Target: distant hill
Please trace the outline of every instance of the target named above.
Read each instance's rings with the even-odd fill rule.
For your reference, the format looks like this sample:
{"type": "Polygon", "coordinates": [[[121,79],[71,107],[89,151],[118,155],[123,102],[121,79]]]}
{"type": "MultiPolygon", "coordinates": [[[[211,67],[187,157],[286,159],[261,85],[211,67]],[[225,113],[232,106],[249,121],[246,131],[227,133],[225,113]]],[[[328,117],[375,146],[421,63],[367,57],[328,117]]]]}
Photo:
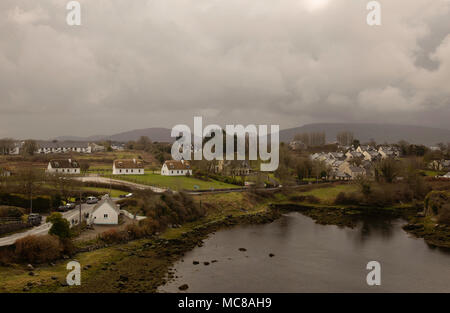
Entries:
{"type": "Polygon", "coordinates": [[[405,140],[410,143],[429,145],[427,146],[435,145],[440,142],[446,143],[450,141],[450,130],[419,126],[384,124],[360,123],[317,123],[313,124],[309,124],[299,127],[282,130],[280,132],[280,141],[288,142],[292,140],[296,134],[307,132],[325,132],[327,142],[332,142],[336,140],[337,133],[344,131],[349,131],[353,132],[355,138],[360,140],[362,143],[374,139],[378,144],[386,143],[396,143],[401,140],[405,140]]]}
{"type": "MultiPolygon", "coordinates": [[[[360,140],[363,143],[373,139],[378,143],[396,143],[401,140],[405,140],[411,143],[429,145],[435,145],[440,142],[446,143],[450,141],[450,130],[427,127],[403,125],[360,123],[317,123],[313,124],[309,124],[299,127],[282,130],[280,132],[280,141],[288,142],[292,140],[296,134],[307,132],[325,132],[327,142],[332,142],[336,140],[337,133],[344,131],[349,131],[353,132],[355,138],[360,140]]],[[[64,136],[53,138],[60,141],[89,141],[110,140],[120,142],[126,142],[132,140],[137,140],[142,136],[148,136],[152,141],[165,142],[173,142],[175,139],[170,136],[171,130],[167,128],[146,128],[119,133],[112,135],[99,135],[86,137],[64,136]]]]}
{"type": "Polygon", "coordinates": [[[108,140],[120,142],[126,142],[132,140],[138,140],[141,136],[145,136],[149,137],[152,141],[156,142],[171,142],[175,139],[170,136],[172,130],[165,128],[148,128],[142,129],[135,130],[119,133],[112,135],[99,135],[86,137],[66,136],[62,136],[54,138],[55,140],[62,141],[70,140],[71,141],[93,141],[108,140]]]}

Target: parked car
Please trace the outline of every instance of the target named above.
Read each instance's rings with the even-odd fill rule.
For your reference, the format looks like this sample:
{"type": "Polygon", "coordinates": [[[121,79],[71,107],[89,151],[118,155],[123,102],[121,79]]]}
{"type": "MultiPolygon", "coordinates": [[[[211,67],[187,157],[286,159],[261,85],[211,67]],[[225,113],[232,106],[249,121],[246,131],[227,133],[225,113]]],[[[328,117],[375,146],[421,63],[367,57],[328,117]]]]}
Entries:
{"type": "Polygon", "coordinates": [[[133,193],[128,193],[128,194],[124,196],[127,198],[129,198],[133,196],[133,193]]]}
{"type": "Polygon", "coordinates": [[[36,213],[32,213],[28,215],[28,223],[29,223],[33,225],[40,225],[43,217],[36,213]]]}
{"type": "Polygon", "coordinates": [[[66,205],[62,205],[58,207],[57,210],[59,212],[65,212],[71,209],[66,205]]]}
{"type": "Polygon", "coordinates": [[[67,203],[66,206],[70,209],[68,210],[73,209],[76,207],[76,204],[74,203],[67,203]]]}
{"type": "Polygon", "coordinates": [[[98,201],[99,200],[95,197],[91,196],[87,198],[86,203],[89,204],[96,204],[98,201]]]}

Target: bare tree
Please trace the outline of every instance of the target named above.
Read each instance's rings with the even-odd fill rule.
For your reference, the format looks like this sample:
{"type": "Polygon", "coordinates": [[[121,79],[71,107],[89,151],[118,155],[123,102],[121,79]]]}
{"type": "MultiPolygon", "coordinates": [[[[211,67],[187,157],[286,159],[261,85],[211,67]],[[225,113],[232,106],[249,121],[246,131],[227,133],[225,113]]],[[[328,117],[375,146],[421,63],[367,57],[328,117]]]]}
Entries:
{"type": "Polygon", "coordinates": [[[32,140],[26,140],[23,145],[22,149],[22,153],[25,155],[30,156],[34,155],[38,148],[36,141],[32,140]]]}
{"type": "Polygon", "coordinates": [[[375,176],[377,179],[382,178],[385,182],[389,183],[393,183],[400,173],[400,167],[396,160],[389,158],[380,161],[376,164],[375,169],[375,176]]]}
{"type": "Polygon", "coordinates": [[[14,177],[14,180],[20,192],[28,196],[29,196],[30,203],[29,212],[32,213],[33,207],[33,196],[39,193],[41,186],[45,183],[45,179],[43,171],[41,170],[30,167],[26,167],[21,169],[20,169],[14,177]]]}
{"type": "Polygon", "coordinates": [[[6,155],[10,153],[10,152],[14,147],[14,140],[10,138],[3,138],[5,139],[0,139],[0,155],[6,155]]]}
{"type": "Polygon", "coordinates": [[[336,138],[339,145],[343,146],[347,146],[351,145],[354,139],[354,136],[352,132],[348,131],[344,131],[338,133],[336,138]]]}

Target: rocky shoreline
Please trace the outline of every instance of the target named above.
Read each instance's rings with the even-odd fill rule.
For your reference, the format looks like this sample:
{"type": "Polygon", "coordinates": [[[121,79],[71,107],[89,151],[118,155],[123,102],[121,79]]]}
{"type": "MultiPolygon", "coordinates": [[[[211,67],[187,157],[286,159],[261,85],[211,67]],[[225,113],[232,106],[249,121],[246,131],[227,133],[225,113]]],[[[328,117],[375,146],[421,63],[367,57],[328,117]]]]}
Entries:
{"type": "Polygon", "coordinates": [[[287,212],[297,211],[313,219],[316,223],[324,225],[335,225],[353,228],[362,217],[375,216],[388,216],[394,218],[404,218],[408,223],[402,227],[405,231],[419,238],[423,238],[428,245],[441,248],[450,248],[450,226],[436,223],[417,213],[417,209],[414,206],[388,210],[377,208],[345,207],[347,208],[331,207],[324,207],[309,205],[288,203],[286,204],[273,204],[272,207],[287,212]]]}
{"type": "Polygon", "coordinates": [[[416,236],[424,238],[429,245],[450,248],[450,227],[434,227],[431,231],[429,225],[423,226],[426,219],[418,216],[416,208],[406,207],[395,209],[381,209],[353,207],[329,207],[311,204],[283,203],[272,203],[264,210],[258,212],[239,215],[229,215],[217,220],[200,224],[192,227],[172,238],[166,239],[160,236],[108,247],[90,247],[80,254],[99,253],[103,250],[114,251],[114,257],[110,257],[107,262],[95,265],[86,269],[88,276],[81,287],[69,288],[58,281],[49,281],[33,291],[72,292],[158,292],[158,288],[177,275],[171,268],[175,262],[182,260],[185,253],[203,244],[203,240],[213,233],[217,231],[238,225],[259,224],[269,223],[279,218],[283,213],[298,212],[313,219],[317,223],[325,225],[333,225],[354,228],[362,217],[377,216],[403,217],[410,223],[403,227],[408,232],[416,236]]]}

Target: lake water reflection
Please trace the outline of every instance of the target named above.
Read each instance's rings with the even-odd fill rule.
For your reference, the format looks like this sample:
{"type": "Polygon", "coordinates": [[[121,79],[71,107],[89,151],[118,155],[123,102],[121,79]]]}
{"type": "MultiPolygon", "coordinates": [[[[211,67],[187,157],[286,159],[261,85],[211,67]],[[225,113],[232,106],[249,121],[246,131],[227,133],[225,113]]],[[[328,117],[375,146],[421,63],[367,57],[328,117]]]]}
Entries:
{"type": "Polygon", "coordinates": [[[187,283],[189,287],[188,292],[450,292],[450,253],[430,247],[421,239],[413,238],[400,228],[405,221],[372,218],[362,221],[354,229],[320,225],[316,224],[313,220],[298,213],[290,213],[272,223],[261,225],[239,226],[218,232],[210,236],[203,245],[186,254],[182,261],[175,264],[177,278],[159,289],[163,292],[177,292],[180,285],[187,283]],[[366,265],[371,259],[381,263],[381,286],[369,287],[366,282],[366,265]],[[193,260],[199,261],[200,265],[193,265],[193,260]],[[207,267],[203,262],[211,262],[207,267]],[[238,251],[244,247],[247,251],[238,251]]]}

